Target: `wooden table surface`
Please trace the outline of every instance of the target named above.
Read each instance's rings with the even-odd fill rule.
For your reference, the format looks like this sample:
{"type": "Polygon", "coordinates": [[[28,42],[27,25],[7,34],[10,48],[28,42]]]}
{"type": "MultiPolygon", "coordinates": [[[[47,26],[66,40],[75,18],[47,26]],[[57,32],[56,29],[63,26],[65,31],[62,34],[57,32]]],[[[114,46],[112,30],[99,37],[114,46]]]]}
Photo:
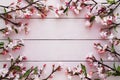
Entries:
{"type": "MultiPolygon", "coordinates": [[[[29,67],[33,65],[36,66],[40,66],[46,63],[48,66],[46,71],[46,75],[51,71],[50,68],[52,64],[56,64],[58,65],[60,64],[66,67],[67,66],[73,67],[74,66],[81,63],[85,63],[85,57],[88,55],[93,53],[94,54],[99,58],[98,54],[96,54],[96,52],[93,46],[93,43],[98,42],[100,42],[104,44],[108,42],[104,40],[101,40],[99,31],[100,27],[99,23],[95,23],[93,27],[91,28],[86,27],[85,24],[86,19],[83,19],[86,12],[85,11],[82,11],[80,15],[77,16],[73,15],[70,11],[68,16],[65,16],[60,19],[57,19],[53,13],[50,13],[46,19],[39,19],[38,17],[32,18],[30,19],[29,24],[30,32],[28,35],[20,34],[12,36],[11,37],[15,39],[20,39],[18,38],[24,39],[25,45],[25,47],[20,51],[15,52],[14,54],[15,56],[20,55],[24,55],[28,57],[28,62],[26,62],[26,65],[29,67]]],[[[51,80],[68,80],[64,74],[64,72],[58,72],[54,78],[51,80]]],[[[0,0],[0,4],[5,5],[7,5],[12,2],[17,1],[15,0],[0,0]]],[[[51,4],[57,6],[59,3],[60,5],[59,0],[48,0],[48,4],[51,4]]],[[[6,57],[0,56],[1,64],[6,62],[2,62],[2,60],[6,60],[6,57]]],[[[120,80],[116,77],[110,77],[110,78],[106,80],[120,80]]],[[[5,26],[3,21],[0,18],[0,26],[5,26]]],[[[4,39],[1,34],[0,39],[0,41],[4,41],[2,40],[4,39]]],[[[103,2],[106,0],[97,0],[95,1],[103,2]]],[[[120,32],[116,34],[120,39],[120,32]]],[[[114,62],[106,62],[106,64],[112,65],[110,64],[114,62]]],[[[75,78],[72,80],[79,80],[79,78],[75,78]]],[[[117,29],[120,30],[120,28],[117,29]]],[[[106,59],[105,57],[104,60],[106,59]]]]}

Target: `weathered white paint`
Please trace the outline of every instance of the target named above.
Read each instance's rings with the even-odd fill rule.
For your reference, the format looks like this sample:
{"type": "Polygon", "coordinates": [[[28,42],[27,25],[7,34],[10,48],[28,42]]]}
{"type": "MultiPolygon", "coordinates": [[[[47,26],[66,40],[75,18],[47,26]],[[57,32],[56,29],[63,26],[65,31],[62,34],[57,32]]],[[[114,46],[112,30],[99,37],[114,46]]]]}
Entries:
{"type": "MultiPolygon", "coordinates": [[[[86,12],[82,11],[81,14],[76,17],[70,12],[71,14],[66,17],[62,17],[65,18],[73,18],[71,19],[54,19],[54,14],[50,13],[47,18],[49,19],[47,19],[41,20],[43,19],[31,19],[30,22],[29,26],[30,28],[30,33],[27,35],[22,34],[13,36],[10,37],[17,39],[21,38],[25,39],[25,47],[20,51],[14,53],[10,52],[15,56],[22,55],[24,55],[28,57],[28,61],[54,61],[52,62],[28,62],[25,64],[29,67],[33,65],[36,66],[43,66],[41,65],[45,63],[49,66],[46,70],[46,76],[50,71],[49,67],[51,67],[52,64],[57,64],[61,63],[65,66],[63,67],[69,66],[73,67],[79,64],[79,62],[61,62],[61,60],[64,61],[76,61],[80,60],[81,61],[86,59],[84,58],[92,52],[96,53],[93,47],[93,43],[96,42],[103,42],[104,44],[104,41],[98,40],[96,39],[100,39],[99,36],[99,31],[100,25],[96,24],[90,29],[86,27],[85,26],[85,20],[83,19],[74,19],[77,18],[83,18],[85,13],[86,12]],[[44,40],[45,39],[80,39],[78,40],[44,40]],[[60,61],[58,62],[53,62],[55,61],[60,61]],[[95,40],[90,40],[90,39],[94,39],[95,40]],[[39,40],[42,39],[44,39],[43,40],[39,40]],[[51,18],[53,19],[50,19],[51,18]]],[[[59,72],[61,73],[57,73],[54,79],[51,80],[68,80],[64,74],[64,72],[59,72]]],[[[0,4],[1,4],[5,5],[17,0],[0,0],[0,4]]],[[[60,3],[56,0],[47,0],[49,1],[48,4],[51,4],[56,5],[56,3],[60,3]]],[[[113,80],[111,79],[118,80],[118,78],[116,77],[107,79],[108,80],[113,80]]],[[[2,57],[4,56],[0,56],[0,60],[4,60],[6,59],[2,57]]],[[[0,24],[0,26],[4,27],[4,25],[2,21],[0,21],[3,24],[0,24]]],[[[120,34],[118,33],[114,33],[119,37],[120,37],[120,34]]],[[[1,34],[0,35],[0,39],[3,39],[4,39],[1,34]]],[[[95,0],[101,2],[106,0],[95,0]]],[[[79,78],[75,78],[72,80],[79,80],[79,78]]],[[[112,63],[108,63],[109,65],[112,63]]],[[[2,66],[0,64],[0,66],[1,68],[2,66]]],[[[120,29],[120,28],[118,29],[119,31],[120,29]]],[[[98,55],[96,54],[95,54],[96,56],[98,55]]],[[[0,63],[2,64],[3,62],[0,63]]],[[[1,41],[3,40],[0,40],[1,41]]],[[[7,59],[7,56],[6,57],[7,59]]]]}

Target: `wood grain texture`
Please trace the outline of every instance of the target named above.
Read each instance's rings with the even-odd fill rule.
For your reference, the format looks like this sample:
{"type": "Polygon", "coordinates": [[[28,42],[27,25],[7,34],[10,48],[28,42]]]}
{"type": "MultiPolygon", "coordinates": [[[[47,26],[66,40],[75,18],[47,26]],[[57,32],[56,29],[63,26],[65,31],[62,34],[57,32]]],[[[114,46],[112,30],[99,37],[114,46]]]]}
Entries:
{"type": "MultiPolygon", "coordinates": [[[[16,35],[11,35],[11,38],[16,39],[22,38],[25,42],[25,47],[23,47],[20,51],[12,52],[11,52],[15,57],[19,55],[24,55],[28,57],[27,63],[26,61],[25,64],[29,69],[32,65],[37,66],[41,67],[44,63],[45,64],[46,62],[47,66],[44,77],[43,78],[47,76],[51,71],[51,68],[52,64],[61,65],[65,68],[68,66],[72,67],[75,66],[76,66],[81,63],[86,64],[85,61],[85,57],[93,52],[97,58],[98,59],[101,57],[105,60],[108,58],[101,56],[98,55],[93,47],[93,43],[96,42],[108,43],[105,41],[107,40],[100,40],[99,30],[101,25],[98,24],[100,23],[95,23],[93,27],[91,29],[87,27],[85,27],[85,19],[83,19],[86,12],[86,8],[85,10],[81,11],[81,14],[76,16],[71,12],[70,11],[68,16],[63,16],[62,19],[56,19],[54,13],[49,13],[46,19],[42,20],[43,19],[37,19],[40,17],[36,16],[33,16],[35,17],[31,18],[29,23],[30,23],[28,27],[30,28],[30,32],[28,35],[24,35],[23,33],[16,35]]],[[[68,80],[67,77],[66,75],[65,77],[65,72],[58,72],[52,80],[68,80]]],[[[0,56],[0,68],[2,68],[2,64],[6,63],[10,63],[6,60],[8,57],[8,55],[4,57],[2,56],[0,56]]],[[[16,0],[0,0],[0,4],[5,5],[7,5],[14,1],[18,1],[16,0]]],[[[48,3],[46,4],[51,4],[56,6],[61,3],[58,1],[60,0],[48,0],[48,3]]],[[[119,77],[110,77],[106,80],[119,80],[119,77]]],[[[5,22],[0,19],[0,25],[1,27],[5,27],[4,23],[5,22]]],[[[120,38],[120,28],[118,28],[118,33],[114,33],[120,38]]],[[[4,37],[3,38],[1,33],[0,35],[0,41],[5,41],[2,39],[6,39],[4,37]]],[[[112,63],[114,62],[106,62],[106,64],[113,66],[112,63]]],[[[106,0],[95,0],[98,2],[106,2],[106,0]]],[[[80,78],[76,77],[71,80],[80,80],[78,79],[80,78]]],[[[116,10],[116,14],[120,10],[116,10]]],[[[119,50],[120,49],[116,50],[119,51],[119,50]]]]}
{"type": "MultiPolygon", "coordinates": [[[[39,19],[31,19],[29,23],[30,23],[28,27],[29,29],[30,27],[30,33],[27,35],[23,34],[25,33],[21,34],[21,33],[17,35],[13,35],[13,36],[11,35],[12,38],[16,38],[17,40],[17,38],[30,39],[99,39],[100,37],[99,33],[100,27],[101,26],[94,26],[93,28],[89,29],[89,27],[86,27],[85,24],[85,20],[79,19],[47,19],[43,20],[39,19]]],[[[2,40],[4,37],[3,38],[1,34],[0,37],[2,40]]],[[[1,26],[6,26],[2,24],[1,24],[1,26]]]]}
{"type": "MultiPolygon", "coordinates": [[[[95,55],[98,55],[93,46],[93,43],[96,42],[104,42],[106,41],[96,40],[66,40],[60,41],[62,40],[58,41],[60,40],[25,40],[25,47],[23,47],[23,49],[12,54],[15,55],[20,55],[18,54],[24,55],[28,57],[28,60],[43,61],[41,60],[46,61],[53,60],[57,61],[56,60],[60,61],[64,60],[63,61],[65,60],[70,61],[68,60],[72,61],[76,60],[78,61],[85,60],[86,56],[90,55],[90,53],[91,55],[93,51],[95,55]]],[[[2,58],[2,56],[0,59],[3,60],[6,58],[2,58]]],[[[101,57],[103,57],[102,55],[101,57]]]]}

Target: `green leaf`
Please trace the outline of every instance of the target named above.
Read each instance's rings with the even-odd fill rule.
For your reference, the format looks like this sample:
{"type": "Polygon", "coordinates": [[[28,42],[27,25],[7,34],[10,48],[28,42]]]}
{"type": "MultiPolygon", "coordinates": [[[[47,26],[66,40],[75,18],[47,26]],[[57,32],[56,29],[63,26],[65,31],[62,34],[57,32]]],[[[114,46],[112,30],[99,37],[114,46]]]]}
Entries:
{"type": "Polygon", "coordinates": [[[34,2],[34,0],[31,1],[34,2]]]}
{"type": "Polygon", "coordinates": [[[81,63],[81,67],[83,72],[85,76],[86,78],[87,76],[86,67],[82,64],[81,63]]]}
{"type": "Polygon", "coordinates": [[[112,76],[110,75],[116,76],[120,76],[119,70],[120,72],[120,66],[116,67],[116,64],[114,62],[113,67],[116,71],[110,71],[106,72],[108,76],[112,76]],[[117,71],[119,72],[116,72],[117,71]]]}
{"type": "Polygon", "coordinates": [[[115,4],[115,0],[107,0],[107,3],[111,4],[115,4]]]}
{"type": "Polygon", "coordinates": [[[111,52],[115,52],[114,44],[113,46],[112,44],[111,51],[111,52]]]}
{"type": "Polygon", "coordinates": [[[116,68],[116,66],[114,62],[113,67],[115,70],[116,68]]]}
{"type": "Polygon", "coordinates": [[[93,16],[90,18],[90,22],[93,22],[94,21],[96,17],[94,16],[93,16]]]}
{"type": "Polygon", "coordinates": [[[38,67],[35,67],[34,70],[34,74],[37,74],[38,72],[38,67]]]}
{"type": "Polygon", "coordinates": [[[7,13],[7,11],[4,7],[4,12],[7,13]]]}
{"type": "Polygon", "coordinates": [[[0,48],[3,48],[4,46],[4,42],[0,42],[0,48]]]}
{"type": "Polygon", "coordinates": [[[19,66],[15,66],[11,69],[14,69],[18,71],[21,71],[21,67],[19,66]]]}
{"type": "Polygon", "coordinates": [[[30,73],[34,71],[34,74],[37,74],[38,70],[38,67],[33,68],[35,69],[29,69],[19,78],[21,79],[26,77],[30,75],[30,73]]]}
{"type": "Polygon", "coordinates": [[[111,72],[111,75],[116,76],[120,76],[120,73],[115,72],[111,72]]]}
{"type": "Polygon", "coordinates": [[[101,63],[103,63],[103,59],[101,57],[100,59],[101,63]]]}
{"type": "Polygon", "coordinates": [[[20,78],[21,79],[26,77],[29,76],[30,72],[31,74],[31,69],[27,70],[20,78]]]}
{"type": "Polygon", "coordinates": [[[69,8],[68,7],[62,12],[65,13],[67,12],[69,8]]]}
{"type": "Polygon", "coordinates": [[[0,49],[4,48],[4,42],[0,42],[0,49]]]}
{"type": "Polygon", "coordinates": [[[120,66],[118,66],[117,69],[117,71],[120,71],[120,66]]]}
{"type": "Polygon", "coordinates": [[[118,33],[117,28],[116,30],[117,27],[115,25],[114,30],[114,31],[118,33]]]}
{"type": "Polygon", "coordinates": [[[4,42],[0,42],[0,45],[4,45],[4,42]]]}
{"type": "Polygon", "coordinates": [[[16,29],[13,30],[18,34],[18,30],[16,29]]]}
{"type": "Polygon", "coordinates": [[[9,37],[8,36],[8,41],[10,42],[14,41],[9,37]]]}
{"type": "Polygon", "coordinates": [[[96,80],[101,80],[99,79],[93,79],[96,80]]]}
{"type": "Polygon", "coordinates": [[[106,71],[107,76],[109,77],[109,76],[113,75],[113,72],[108,71],[107,73],[106,71]]]}

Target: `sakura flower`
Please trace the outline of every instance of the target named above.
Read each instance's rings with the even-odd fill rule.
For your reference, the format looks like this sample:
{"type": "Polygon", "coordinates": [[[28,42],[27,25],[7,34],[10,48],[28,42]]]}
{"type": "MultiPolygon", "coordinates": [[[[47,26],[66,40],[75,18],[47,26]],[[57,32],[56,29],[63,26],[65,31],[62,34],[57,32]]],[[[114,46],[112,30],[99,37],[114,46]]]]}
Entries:
{"type": "Polygon", "coordinates": [[[7,24],[6,27],[8,30],[8,31],[12,31],[13,30],[11,25],[7,24]]]}
{"type": "Polygon", "coordinates": [[[18,1],[14,2],[10,4],[8,9],[14,10],[19,8],[22,7],[23,7],[23,5],[22,1],[18,1]]]}
{"type": "Polygon", "coordinates": [[[21,11],[16,11],[16,14],[12,15],[13,17],[14,20],[16,17],[24,18],[24,13],[21,11]]]}
{"type": "Polygon", "coordinates": [[[75,14],[80,14],[80,12],[83,8],[82,9],[81,4],[83,3],[79,2],[76,3],[76,1],[72,4],[77,3],[74,5],[69,6],[71,7],[71,10],[72,8],[75,14]]]}
{"type": "Polygon", "coordinates": [[[62,6],[58,5],[57,6],[55,9],[53,6],[53,10],[55,11],[53,11],[56,17],[58,18],[64,14],[64,9],[65,11],[66,7],[65,5],[60,5],[62,6]]]}
{"type": "Polygon", "coordinates": [[[5,75],[8,71],[8,69],[6,68],[2,68],[4,69],[0,69],[0,76],[5,76],[5,75]]]}
{"type": "Polygon", "coordinates": [[[92,54],[91,56],[87,56],[86,59],[87,64],[88,62],[88,65],[93,66],[94,62],[94,56],[92,54]]]}
{"type": "Polygon", "coordinates": [[[78,0],[73,0],[71,1],[76,2],[78,0]]]}
{"type": "Polygon", "coordinates": [[[77,7],[78,10],[82,10],[82,6],[81,8],[79,4],[77,7]]]}
{"type": "Polygon", "coordinates": [[[92,78],[92,76],[91,75],[87,74],[87,78],[86,77],[84,74],[85,73],[83,73],[79,75],[80,79],[85,80],[89,80],[87,79],[88,78],[92,78]]]}
{"type": "Polygon", "coordinates": [[[34,75],[34,80],[42,80],[37,76],[39,75],[34,75]]]}
{"type": "Polygon", "coordinates": [[[17,44],[15,44],[12,42],[11,41],[8,45],[8,48],[12,48],[17,44]]]}
{"type": "Polygon", "coordinates": [[[114,57],[112,55],[108,54],[108,60],[114,61],[112,60],[114,60],[114,57]]]}
{"type": "Polygon", "coordinates": [[[22,2],[22,0],[18,0],[18,2],[22,2]]]}
{"type": "Polygon", "coordinates": [[[90,27],[91,25],[90,21],[87,20],[85,23],[86,28],[87,27],[90,27]]]}
{"type": "Polygon", "coordinates": [[[8,50],[4,50],[0,53],[3,55],[9,54],[8,53],[9,51],[8,50]]]}
{"type": "Polygon", "coordinates": [[[95,19],[96,23],[101,23],[101,18],[98,16],[97,15],[95,19]]]}
{"type": "Polygon", "coordinates": [[[22,31],[25,31],[26,24],[22,23],[21,22],[21,26],[16,29],[20,32],[22,31]]]}
{"type": "Polygon", "coordinates": [[[81,13],[78,11],[80,10],[75,9],[74,8],[74,13],[77,14],[81,13]]]}
{"type": "Polygon", "coordinates": [[[15,65],[18,66],[22,68],[24,66],[23,63],[19,63],[15,65]]]}
{"type": "Polygon", "coordinates": [[[106,25],[110,25],[114,23],[115,21],[115,17],[111,16],[106,16],[108,17],[104,17],[102,20],[102,24],[108,26],[106,25]]]}
{"type": "Polygon", "coordinates": [[[24,56],[20,56],[19,59],[20,61],[24,61],[28,59],[24,56]]]}
{"type": "Polygon", "coordinates": [[[64,14],[63,11],[65,10],[56,10],[56,17],[58,17],[64,14]]]}
{"type": "Polygon", "coordinates": [[[67,78],[70,80],[72,80],[72,76],[71,75],[67,75],[67,78]]]}
{"type": "Polygon", "coordinates": [[[80,79],[85,79],[85,75],[83,74],[81,74],[79,75],[80,79]]]}
{"type": "Polygon", "coordinates": [[[91,79],[92,77],[92,75],[88,74],[87,73],[87,77],[91,79]]]}
{"type": "Polygon", "coordinates": [[[14,74],[11,72],[8,77],[9,78],[14,77],[14,74]]]}
{"type": "Polygon", "coordinates": [[[19,80],[20,76],[21,75],[17,74],[16,73],[15,78],[14,80],[19,80]]]}
{"type": "Polygon", "coordinates": [[[14,51],[20,49],[23,45],[24,47],[23,42],[24,44],[23,40],[13,40],[9,39],[9,43],[7,44],[4,43],[2,44],[3,48],[2,46],[0,50],[1,52],[0,53],[3,55],[5,55],[9,53],[10,58],[11,56],[12,55],[8,52],[14,51]]]}
{"type": "Polygon", "coordinates": [[[99,76],[100,78],[105,79],[106,75],[105,77],[105,74],[99,74],[99,76]]]}
{"type": "Polygon", "coordinates": [[[29,19],[33,14],[29,9],[25,9],[24,17],[27,19],[29,19]]]}
{"type": "Polygon", "coordinates": [[[106,39],[108,37],[108,33],[103,31],[99,33],[101,34],[100,35],[102,39],[106,39]]]}
{"type": "Polygon", "coordinates": [[[85,16],[86,19],[90,19],[93,15],[92,13],[88,12],[87,13],[85,16]]]}
{"type": "Polygon", "coordinates": [[[106,53],[106,48],[107,50],[108,46],[106,43],[103,47],[100,43],[94,43],[94,46],[98,53],[102,54],[106,53]]]}
{"type": "Polygon", "coordinates": [[[2,34],[3,32],[3,36],[7,36],[11,34],[14,30],[13,31],[13,26],[8,24],[4,26],[6,27],[2,29],[1,30],[2,34]]]}
{"type": "Polygon", "coordinates": [[[93,66],[97,67],[98,66],[98,62],[94,62],[93,65],[93,66]]]}
{"type": "Polygon", "coordinates": [[[103,72],[103,67],[99,67],[97,68],[98,70],[98,74],[99,74],[103,72]]]}
{"type": "Polygon", "coordinates": [[[115,35],[111,33],[108,37],[108,38],[111,44],[112,42],[113,44],[113,40],[115,37],[115,35]]]}
{"type": "Polygon", "coordinates": [[[13,56],[10,52],[8,55],[9,55],[9,59],[8,57],[7,60],[11,60],[15,58],[13,56]]]}

